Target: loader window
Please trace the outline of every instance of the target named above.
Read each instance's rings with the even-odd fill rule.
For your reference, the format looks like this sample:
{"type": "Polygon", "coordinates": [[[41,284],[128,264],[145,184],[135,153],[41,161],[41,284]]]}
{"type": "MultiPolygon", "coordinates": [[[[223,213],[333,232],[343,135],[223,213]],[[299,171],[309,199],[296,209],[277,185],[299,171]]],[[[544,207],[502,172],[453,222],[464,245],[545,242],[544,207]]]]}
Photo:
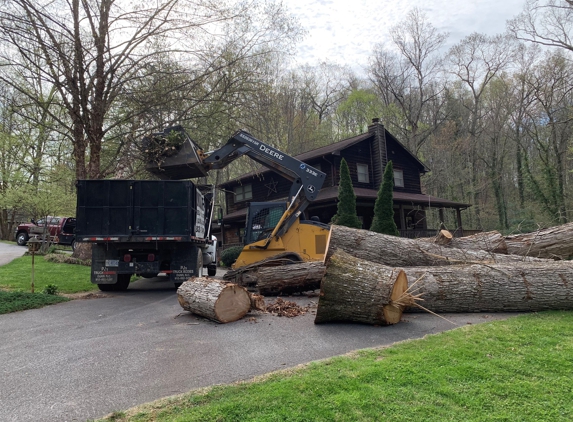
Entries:
{"type": "Polygon", "coordinates": [[[281,203],[276,205],[267,205],[263,207],[253,207],[249,210],[249,214],[247,222],[247,227],[245,239],[245,244],[249,244],[258,240],[265,239],[273,230],[280,220],[285,210],[285,206],[281,203]]]}

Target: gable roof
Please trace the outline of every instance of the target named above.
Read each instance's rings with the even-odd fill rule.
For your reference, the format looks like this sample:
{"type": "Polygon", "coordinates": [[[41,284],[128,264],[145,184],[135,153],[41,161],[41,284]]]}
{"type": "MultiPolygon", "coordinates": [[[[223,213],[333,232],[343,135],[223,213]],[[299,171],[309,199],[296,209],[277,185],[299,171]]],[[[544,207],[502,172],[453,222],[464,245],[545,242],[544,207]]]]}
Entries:
{"type": "MultiPolygon", "coordinates": [[[[341,151],[352,146],[375,136],[371,125],[368,132],[325,146],[317,148],[295,156],[296,159],[304,162],[327,155],[337,154],[341,151]]],[[[423,163],[404,145],[395,137],[383,127],[382,123],[374,123],[381,125],[385,132],[385,136],[396,142],[398,146],[404,149],[417,163],[419,165],[420,171],[424,173],[429,171],[428,167],[423,163]]],[[[263,167],[258,171],[254,171],[247,173],[223,183],[219,186],[226,186],[251,177],[271,171],[271,170],[263,167]]]]}

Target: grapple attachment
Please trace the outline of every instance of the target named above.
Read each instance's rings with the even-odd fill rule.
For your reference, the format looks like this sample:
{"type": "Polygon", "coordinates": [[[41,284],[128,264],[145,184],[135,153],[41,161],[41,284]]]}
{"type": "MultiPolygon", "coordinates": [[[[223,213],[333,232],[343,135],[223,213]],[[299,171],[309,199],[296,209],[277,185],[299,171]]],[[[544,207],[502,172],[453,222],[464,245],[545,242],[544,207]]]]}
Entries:
{"type": "Polygon", "coordinates": [[[162,132],[156,133],[143,138],[143,148],[146,159],[147,159],[146,170],[163,180],[180,180],[207,176],[208,170],[203,161],[203,154],[202,150],[188,135],[181,126],[167,128],[162,132]]]}

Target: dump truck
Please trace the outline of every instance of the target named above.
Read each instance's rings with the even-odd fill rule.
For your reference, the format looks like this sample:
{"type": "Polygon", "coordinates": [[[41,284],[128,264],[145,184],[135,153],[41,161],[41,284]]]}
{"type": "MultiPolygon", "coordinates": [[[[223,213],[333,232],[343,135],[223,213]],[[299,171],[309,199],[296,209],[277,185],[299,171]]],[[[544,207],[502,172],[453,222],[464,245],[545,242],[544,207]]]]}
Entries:
{"type": "Polygon", "coordinates": [[[132,180],[78,180],[77,185],[77,219],[75,233],[76,241],[92,243],[91,281],[103,291],[127,290],[132,276],[154,277],[163,272],[177,287],[190,278],[202,276],[204,265],[212,276],[216,273],[215,240],[210,234],[213,194],[212,188],[208,186],[199,186],[190,181],[132,180]]]}

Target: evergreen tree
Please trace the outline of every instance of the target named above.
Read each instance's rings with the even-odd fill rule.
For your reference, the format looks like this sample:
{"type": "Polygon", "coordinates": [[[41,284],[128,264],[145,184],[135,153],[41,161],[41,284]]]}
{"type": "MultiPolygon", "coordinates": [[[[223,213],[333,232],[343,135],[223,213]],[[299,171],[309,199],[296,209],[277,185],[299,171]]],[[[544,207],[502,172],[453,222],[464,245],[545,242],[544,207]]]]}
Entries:
{"type": "Polygon", "coordinates": [[[337,212],[332,219],[332,223],[335,224],[352,228],[361,228],[362,224],[357,215],[356,208],[356,197],[354,193],[352,182],[348,165],[344,158],[342,158],[340,166],[340,178],[338,192],[338,197],[337,212]]]}
{"type": "Polygon", "coordinates": [[[379,233],[397,236],[400,235],[394,220],[393,199],[394,174],[392,161],[389,161],[386,166],[383,177],[383,181],[378,192],[377,198],[375,202],[374,211],[374,216],[370,230],[379,233]]]}

